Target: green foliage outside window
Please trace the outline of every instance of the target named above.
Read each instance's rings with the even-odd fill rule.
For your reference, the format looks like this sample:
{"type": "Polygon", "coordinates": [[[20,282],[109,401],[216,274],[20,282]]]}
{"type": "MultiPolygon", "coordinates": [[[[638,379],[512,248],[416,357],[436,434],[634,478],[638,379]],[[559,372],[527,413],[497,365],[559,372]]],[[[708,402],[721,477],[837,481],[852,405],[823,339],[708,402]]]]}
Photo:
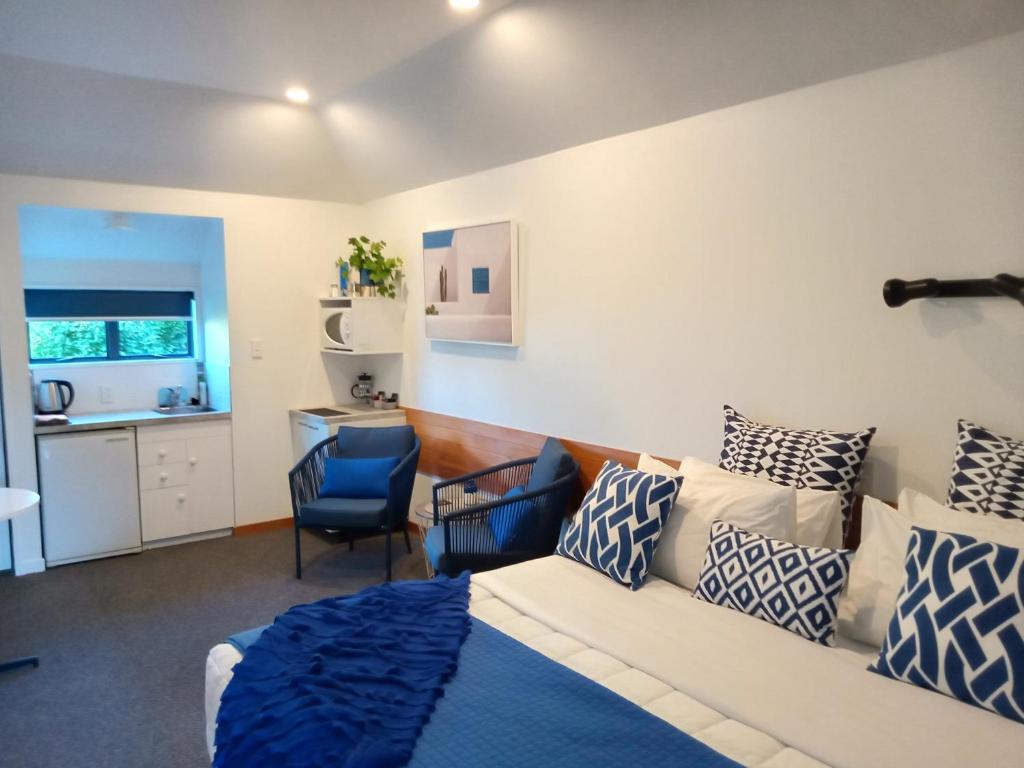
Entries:
{"type": "Polygon", "coordinates": [[[46,359],[87,358],[107,358],[106,322],[100,321],[59,321],[32,321],[28,322],[30,356],[33,360],[46,359]]]}
{"type": "Polygon", "coordinates": [[[145,356],[183,356],[189,354],[189,322],[185,320],[131,320],[118,322],[119,340],[119,350],[122,357],[145,356]]]}
{"type": "Polygon", "coordinates": [[[92,320],[28,320],[29,352],[31,361],[63,361],[166,357],[187,357],[191,355],[191,321],[183,319],[161,320],[142,319],[114,321],[92,320]]]}

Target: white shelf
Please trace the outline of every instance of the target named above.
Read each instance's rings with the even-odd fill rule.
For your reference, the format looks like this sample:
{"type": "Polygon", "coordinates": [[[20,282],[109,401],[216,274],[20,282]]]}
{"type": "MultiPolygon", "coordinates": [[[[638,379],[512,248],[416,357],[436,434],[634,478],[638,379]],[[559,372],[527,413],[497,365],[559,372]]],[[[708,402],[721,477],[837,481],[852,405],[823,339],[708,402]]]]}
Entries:
{"type": "Polygon", "coordinates": [[[322,348],[320,353],[356,357],[360,356],[381,355],[399,355],[403,354],[403,350],[386,350],[374,351],[358,352],[343,350],[322,348]]]}

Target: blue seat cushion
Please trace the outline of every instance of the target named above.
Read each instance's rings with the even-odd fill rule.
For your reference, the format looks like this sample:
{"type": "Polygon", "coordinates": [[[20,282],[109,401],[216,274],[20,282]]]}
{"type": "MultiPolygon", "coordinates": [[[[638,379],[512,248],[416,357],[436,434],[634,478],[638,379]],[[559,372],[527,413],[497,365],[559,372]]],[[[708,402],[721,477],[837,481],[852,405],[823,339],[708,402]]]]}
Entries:
{"type": "MultiPolygon", "coordinates": [[[[501,506],[491,510],[488,520],[488,524],[493,534],[498,548],[503,552],[515,549],[522,545],[523,540],[528,540],[530,531],[534,525],[536,508],[532,500],[527,500],[501,506]]],[[[504,494],[503,498],[511,499],[525,494],[525,486],[516,486],[504,494]]]]}
{"type": "Polygon", "coordinates": [[[318,526],[336,528],[377,528],[385,525],[387,502],[386,498],[368,499],[322,497],[303,505],[300,510],[299,520],[301,526],[318,526]]]}
{"type": "Polygon", "coordinates": [[[325,463],[325,476],[318,495],[322,497],[330,497],[350,499],[372,499],[387,498],[389,491],[389,482],[390,474],[399,463],[401,458],[393,456],[382,458],[328,458],[325,463]]]}
{"type": "MultiPolygon", "coordinates": [[[[496,552],[497,548],[494,536],[489,526],[485,525],[461,526],[457,540],[459,543],[477,542],[478,546],[465,547],[454,553],[456,557],[460,554],[492,554],[496,552]]],[[[448,569],[449,554],[445,551],[444,532],[444,525],[440,524],[432,527],[427,530],[424,541],[424,547],[427,555],[435,571],[444,572],[448,569]]]]}
{"type": "Polygon", "coordinates": [[[570,472],[573,466],[573,458],[559,441],[554,438],[548,438],[545,443],[535,463],[526,487],[527,492],[538,491],[560,479],[570,472]]]}

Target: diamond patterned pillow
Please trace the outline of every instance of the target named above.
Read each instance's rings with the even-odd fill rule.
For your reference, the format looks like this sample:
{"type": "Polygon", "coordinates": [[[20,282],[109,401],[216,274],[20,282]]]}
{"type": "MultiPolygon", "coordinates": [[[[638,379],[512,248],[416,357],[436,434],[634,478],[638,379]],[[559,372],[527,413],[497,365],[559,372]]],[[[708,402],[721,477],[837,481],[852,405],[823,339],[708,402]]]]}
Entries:
{"type": "Polygon", "coordinates": [[[914,528],[911,533],[906,562],[906,579],[878,659],[869,669],[883,675],[942,693],[1024,723],[1024,550],[987,542],[964,535],[914,528]]]}
{"type": "Polygon", "coordinates": [[[568,527],[564,530],[557,547],[557,553],[592,567],[634,590],[639,589],[653,559],[655,547],[682,483],[683,478],[654,475],[626,468],[612,461],[606,461],[583,501],[580,509],[568,527]]]}
{"type": "Polygon", "coordinates": [[[977,514],[994,514],[1002,517],[1024,520],[1024,442],[1001,436],[961,419],[958,423],[958,438],[946,506],[977,514]]]}
{"type": "Polygon", "coordinates": [[[848,577],[852,550],[834,550],[821,547],[807,547],[749,532],[717,519],[712,525],[711,535],[698,583],[693,594],[695,598],[734,609],[787,629],[807,639],[826,645],[833,645],[837,622],[837,602],[848,577]]]}
{"type": "Polygon", "coordinates": [[[856,489],[875,427],[848,433],[823,430],[801,430],[781,428],[757,423],[740,414],[727,404],[724,408],[725,419],[724,442],[720,462],[722,468],[735,473],[761,477],[786,486],[838,491],[842,498],[843,532],[845,538],[854,502],[856,489]]]}

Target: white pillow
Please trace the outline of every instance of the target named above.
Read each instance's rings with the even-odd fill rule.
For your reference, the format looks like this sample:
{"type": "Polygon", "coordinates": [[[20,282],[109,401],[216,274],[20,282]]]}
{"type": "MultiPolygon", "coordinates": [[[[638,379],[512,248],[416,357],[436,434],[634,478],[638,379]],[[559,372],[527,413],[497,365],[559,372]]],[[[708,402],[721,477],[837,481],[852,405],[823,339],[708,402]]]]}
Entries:
{"type": "Polygon", "coordinates": [[[865,495],[862,508],[860,545],[853,557],[847,587],[839,602],[839,633],[857,641],[880,647],[894,611],[898,594],[905,578],[904,562],[912,524],[906,509],[896,510],[879,500],[865,495]]]}
{"type": "Polygon", "coordinates": [[[847,589],[840,601],[839,612],[839,632],[852,639],[880,647],[895,609],[898,595],[906,576],[904,564],[912,525],[927,529],[966,535],[1011,547],[1024,548],[1024,525],[1020,521],[989,515],[972,514],[949,508],[912,489],[904,489],[900,495],[897,510],[876,499],[865,497],[862,513],[861,543],[853,560],[847,589]]]}
{"type": "Polygon", "coordinates": [[[841,548],[842,539],[841,498],[839,492],[815,489],[797,489],[796,494],[796,535],[791,541],[801,546],[841,548]]]}
{"type": "Polygon", "coordinates": [[[947,507],[925,495],[912,489],[904,489],[900,496],[899,503],[901,509],[906,509],[914,525],[922,528],[966,535],[986,541],[1011,547],[1024,548],[1024,522],[1013,518],[1005,518],[992,514],[976,514],[947,507]]]}
{"type": "Polygon", "coordinates": [[[796,528],[796,496],[795,489],[752,477],[732,473],[692,457],[684,458],[678,471],[646,454],[641,454],[637,469],[647,473],[673,476],[681,474],[684,478],[680,492],[662,532],[650,570],[653,574],[691,590],[696,586],[709,540],[712,521],[717,519],[731,523],[747,531],[789,541],[793,538],[796,528]]]}

